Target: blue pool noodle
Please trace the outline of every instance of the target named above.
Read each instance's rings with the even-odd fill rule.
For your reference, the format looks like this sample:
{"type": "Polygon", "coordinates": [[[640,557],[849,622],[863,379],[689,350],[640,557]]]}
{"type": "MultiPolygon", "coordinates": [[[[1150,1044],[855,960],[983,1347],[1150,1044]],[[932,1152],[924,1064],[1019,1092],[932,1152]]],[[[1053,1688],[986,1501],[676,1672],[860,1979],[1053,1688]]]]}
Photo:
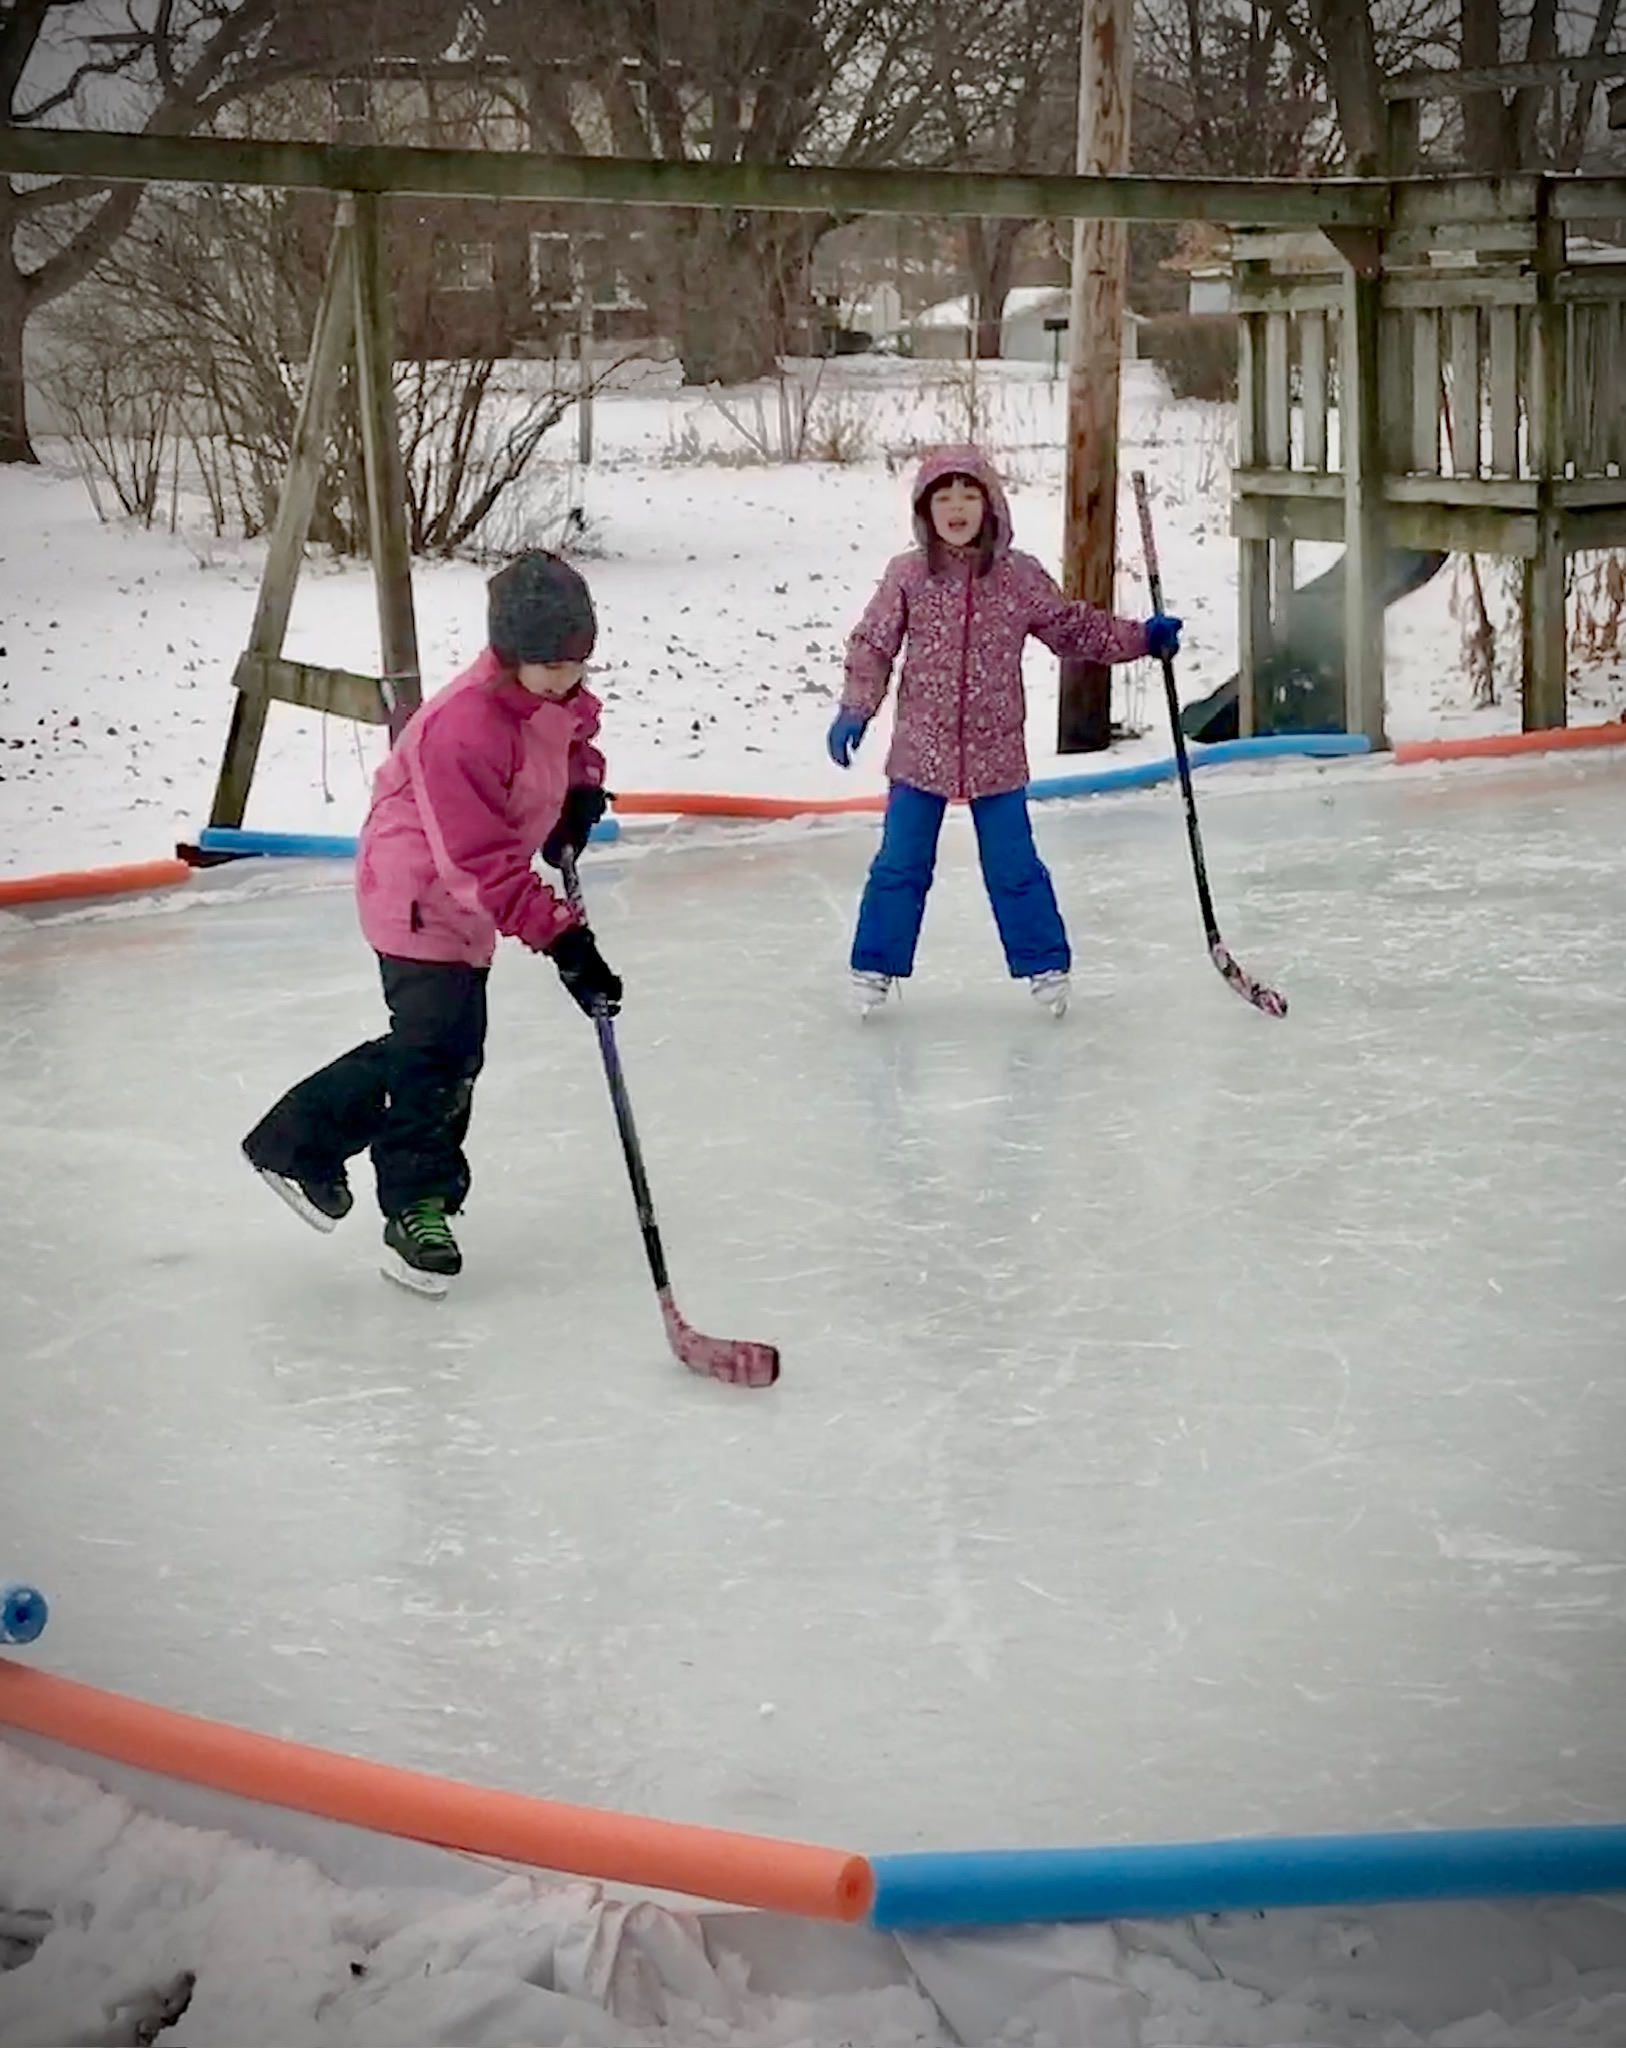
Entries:
{"type": "MultiPolygon", "coordinates": [[[[251,856],[353,860],[358,848],[355,836],[332,836],[270,832],[211,826],[201,829],[196,843],[201,851],[251,856]]],[[[620,836],[620,823],[608,817],[593,827],[591,838],[594,843],[614,841],[620,836]]]]}
{"type": "MultiPolygon", "coordinates": [[[[1189,747],[1188,754],[1193,770],[1232,761],[1290,756],[1343,757],[1370,753],[1371,741],[1363,734],[1332,733],[1322,734],[1299,733],[1258,736],[1189,747]]],[[[1176,759],[1172,756],[1076,774],[1039,779],[1027,785],[1030,799],[1039,801],[1147,788],[1174,778],[1178,772],[1176,759]]]]}
{"type": "Polygon", "coordinates": [[[1211,1913],[1314,1907],[1329,1908],[1407,1901],[1626,1892],[1626,1826],[1576,1826],[1244,1840],[1066,1850],[918,1853],[872,1858],[877,1885],[872,1924],[889,1931],[1137,1918],[1174,1918],[1211,1913]]]}
{"type": "MultiPolygon", "coordinates": [[[[1329,733],[1264,735],[1191,747],[1190,756],[1194,768],[1231,761],[1295,755],[1321,757],[1358,755],[1370,752],[1370,741],[1362,734],[1329,733]]],[[[355,837],[283,833],[210,826],[199,832],[197,845],[202,852],[291,858],[352,859],[356,854],[355,837]]],[[[1171,757],[1078,774],[1041,779],[1028,784],[1028,797],[1038,801],[1151,787],[1176,776],[1177,764],[1171,757]]],[[[612,815],[600,821],[590,834],[593,843],[609,843],[619,838],[622,827],[612,815]]]]}

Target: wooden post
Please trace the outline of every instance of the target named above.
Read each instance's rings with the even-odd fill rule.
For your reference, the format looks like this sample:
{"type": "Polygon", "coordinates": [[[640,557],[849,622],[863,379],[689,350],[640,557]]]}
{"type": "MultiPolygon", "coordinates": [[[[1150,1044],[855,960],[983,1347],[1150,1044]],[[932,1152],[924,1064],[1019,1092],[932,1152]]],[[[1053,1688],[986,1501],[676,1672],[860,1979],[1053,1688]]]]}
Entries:
{"type": "Polygon", "coordinates": [[[1555,502],[1555,483],[1565,474],[1565,308],[1555,297],[1556,276],[1566,263],[1564,222],[1551,218],[1547,204],[1550,187],[1542,181],[1534,269],[1538,296],[1530,317],[1527,396],[1529,469],[1538,486],[1537,553],[1523,564],[1522,723],[1525,730],[1555,728],[1567,724],[1567,656],[1565,606],[1565,552],[1562,514],[1555,502]]]}
{"type": "MultiPolygon", "coordinates": [[[[1067,595],[1107,609],[1113,608],[1116,558],[1117,446],[1120,372],[1127,278],[1127,231],[1123,221],[1075,220],[1072,268],[1063,582],[1067,595]]],[[[1077,170],[1083,174],[1110,174],[1128,171],[1133,22],[1129,0],[1082,0],[1077,170]]],[[[1111,743],[1110,669],[1104,664],[1066,660],[1061,663],[1057,745],[1062,753],[1103,750],[1111,743]]]]}
{"type": "Polygon", "coordinates": [[[577,299],[576,351],[578,360],[577,424],[578,428],[578,462],[582,468],[591,467],[593,459],[593,412],[592,351],[594,324],[591,280],[578,243],[572,240],[572,270],[577,299]]]}
{"type": "MultiPolygon", "coordinates": [[[[1238,700],[1238,736],[1251,737],[1258,728],[1258,674],[1275,643],[1271,598],[1271,541],[1244,537],[1239,540],[1238,700]]],[[[1240,316],[1238,339],[1238,401],[1236,465],[1250,470],[1264,466],[1265,422],[1265,315],[1247,311],[1240,316]]],[[[1268,266],[1241,260],[1236,265],[1237,284],[1244,293],[1268,271],[1268,266]]]]}
{"type": "MultiPolygon", "coordinates": [[[[320,481],[330,422],[341,370],[354,332],[354,263],[353,212],[348,199],[340,199],[323,288],[316,316],[286,475],[269,544],[248,645],[250,657],[278,657],[284,641],[304,545],[320,481]]],[[[269,703],[264,692],[239,689],[234,704],[209,821],[212,826],[238,827],[242,825],[269,703]]]]}
{"type": "Polygon", "coordinates": [[[1342,312],[1342,350],[1339,404],[1340,438],[1344,476],[1345,578],[1345,699],[1347,731],[1366,734],[1375,749],[1387,746],[1384,713],[1384,558],[1386,542],[1384,455],[1380,394],[1382,236],[1372,230],[1337,238],[1346,262],[1342,312]]]}
{"type": "Polygon", "coordinates": [[[355,194],[355,315],[358,386],[367,491],[370,546],[379,617],[383,678],[392,742],[422,699],[411,578],[411,557],[406,521],[406,496],[393,384],[394,347],[377,195],[355,194]]]}

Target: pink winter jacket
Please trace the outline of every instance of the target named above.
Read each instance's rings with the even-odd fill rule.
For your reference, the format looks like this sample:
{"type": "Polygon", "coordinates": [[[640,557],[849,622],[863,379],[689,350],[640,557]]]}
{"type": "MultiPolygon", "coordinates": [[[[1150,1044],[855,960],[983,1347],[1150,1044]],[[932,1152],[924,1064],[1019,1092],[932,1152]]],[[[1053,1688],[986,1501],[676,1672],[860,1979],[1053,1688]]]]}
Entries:
{"type": "Polygon", "coordinates": [[[841,705],[868,719],[881,707],[900,646],[906,644],[887,777],[951,799],[969,799],[1025,787],[1028,778],[1022,657],[1025,640],[1032,633],[1058,655],[1112,663],[1142,658],[1147,652],[1144,625],[1065,597],[1038,560],[1011,547],[1011,519],[1002,487],[979,450],[963,445],[940,450],[921,464],[912,493],[917,548],[892,560],[848,643],[841,705]],[[995,527],[994,553],[986,576],[973,576],[974,558],[954,559],[935,576],[928,565],[929,516],[922,501],[934,483],[951,474],[969,474],[982,486],[995,527]]]}
{"type": "Polygon", "coordinates": [[[373,799],[357,848],[356,887],[362,931],[377,953],[400,958],[489,966],[499,932],[541,952],[578,918],[532,869],[532,858],[556,822],[570,784],[601,785],[604,759],[589,742],[599,727],[599,701],[583,690],[564,701],[549,701],[526,690],[489,650],[416,712],[375,777],[373,799]]]}

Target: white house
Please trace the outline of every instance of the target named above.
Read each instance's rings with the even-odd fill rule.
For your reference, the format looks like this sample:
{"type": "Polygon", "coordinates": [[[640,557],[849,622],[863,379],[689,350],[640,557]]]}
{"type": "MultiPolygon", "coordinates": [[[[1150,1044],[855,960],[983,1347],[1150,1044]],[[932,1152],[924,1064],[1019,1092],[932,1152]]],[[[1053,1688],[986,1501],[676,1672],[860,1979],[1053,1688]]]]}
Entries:
{"type": "MultiPolygon", "coordinates": [[[[1061,284],[1015,287],[1006,296],[1001,327],[1000,356],[1007,360],[1047,363],[1060,370],[1066,364],[1070,287],[1061,284]]],[[[972,300],[963,295],[924,309],[899,329],[898,339],[907,341],[914,356],[935,359],[964,359],[971,349],[972,300]]],[[[1124,329],[1124,358],[1131,361],[1138,355],[1136,332],[1142,316],[1126,311],[1124,329]]]]}

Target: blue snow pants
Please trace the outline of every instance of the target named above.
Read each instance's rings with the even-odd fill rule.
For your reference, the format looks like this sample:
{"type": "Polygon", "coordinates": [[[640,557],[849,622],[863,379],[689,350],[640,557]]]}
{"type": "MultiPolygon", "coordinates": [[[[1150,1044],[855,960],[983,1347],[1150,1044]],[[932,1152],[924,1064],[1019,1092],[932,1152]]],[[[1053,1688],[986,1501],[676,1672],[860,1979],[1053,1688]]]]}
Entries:
{"type": "MultiPolygon", "coordinates": [[[[911,973],[947,799],[901,782],[891,784],[880,849],[871,867],[861,903],[851,958],[852,969],[906,978],[911,973]]],[[[970,805],[984,880],[1010,973],[1016,979],[1071,967],[1070,949],[1050,877],[1034,845],[1025,789],[972,799],[970,805]]]]}

